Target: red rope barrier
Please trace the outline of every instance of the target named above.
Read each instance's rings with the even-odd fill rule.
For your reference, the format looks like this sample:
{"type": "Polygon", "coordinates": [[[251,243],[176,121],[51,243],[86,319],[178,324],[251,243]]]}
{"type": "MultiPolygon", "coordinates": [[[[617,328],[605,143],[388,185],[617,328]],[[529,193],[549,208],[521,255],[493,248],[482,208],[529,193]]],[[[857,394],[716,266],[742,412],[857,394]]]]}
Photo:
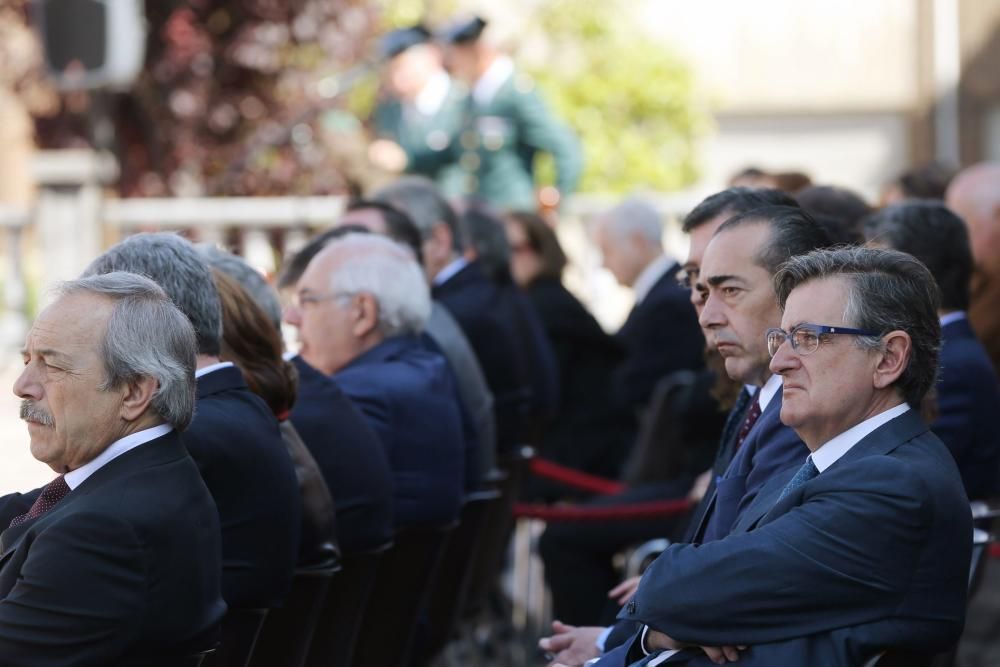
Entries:
{"type": "Polygon", "coordinates": [[[626,488],[624,484],[567,467],[535,456],[530,463],[530,470],[535,475],[558,482],[567,486],[601,495],[610,495],[622,492],[626,488]]]}
{"type": "Polygon", "coordinates": [[[685,514],[691,509],[692,504],[687,498],[644,502],[615,506],[583,507],[576,505],[562,505],[556,506],[526,503],[515,503],[513,510],[514,517],[525,518],[539,519],[552,522],[587,521],[614,521],[670,517],[685,514]]]}

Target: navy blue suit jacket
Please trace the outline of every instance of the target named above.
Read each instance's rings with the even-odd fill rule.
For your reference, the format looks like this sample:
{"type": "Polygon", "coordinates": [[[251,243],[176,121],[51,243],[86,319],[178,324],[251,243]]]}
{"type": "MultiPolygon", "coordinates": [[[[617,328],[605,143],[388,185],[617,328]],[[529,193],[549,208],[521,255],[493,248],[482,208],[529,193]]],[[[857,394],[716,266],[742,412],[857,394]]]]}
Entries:
{"type": "Polygon", "coordinates": [[[496,419],[498,448],[502,453],[522,443],[527,436],[530,416],[542,410],[534,393],[530,368],[533,341],[524,339],[523,313],[507,291],[502,290],[487,277],[478,262],[471,262],[442,284],[433,288],[433,297],[444,305],[460,325],[476,355],[488,385],[494,396],[494,411],[496,419]]]}
{"type": "MultiPolygon", "coordinates": [[[[740,665],[858,665],[884,649],[899,649],[931,654],[955,643],[963,628],[971,547],[971,516],[958,471],[946,448],[912,409],[874,431],[818,476],[779,500],[780,493],[795,472],[790,470],[769,482],[741,515],[728,538],[701,545],[673,544],[651,565],[621,617],[645,623],[679,641],[699,645],[750,645],[740,656],[740,665]]],[[[699,651],[683,651],[667,661],[697,665],[713,664],[699,651]]],[[[599,661],[601,667],[624,664],[624,646],[599,661]]]]}
{"type": "Polygon", "coordinates": [[[392,510],[392,478],[387,459],[377,436],[364,418],[336,382],[296,356],[292,360],[298,370],[299,388],[297,399],[289,418],[317,462],[333,498],[336,516],[338,545],[343,554],[351,554],[376,548],[391,541],[394,533],[392,510]]]}
{"type": "Polygon", "coordinates": [[[277,420],[264,401],[249,390],[239,369],[229,367],[207,373],[197,380],[197,399],[194,419],[182,437],[218,507],[221,525],[223,566],[222,581],[223,596],[230,607],[253,608],[281,606],[289,588],[298,553],[301,524],[301,500],[293,464],[281,437],[277,420]]]}
{"type": "Polygon", "coordinates": [[[943,345],[940,354],[940,375],[937,387],[939,416],[930,429],[947,445],[957,463],[968,497],[975,499],[988,498],[1000,492],[1000,411],[1000,392],[991,361],[966,318],[942,326],[943,345]]]}
{"type": "MultiPolygon", "coordinates": [[[[112,665],[143,657],[177,655],[212,647],[226,607],[221,594],[221,552],[218,513],[198,469],[174,431],[124,453],[101,467],[48,512],[0,534],[0,664],[12,667],[48,665],[112,665]]],[[[13,494],[0,499],[0,513],[6,526],[12,517],[27,510],[39,494],[40,489],[28,494],[13,494]]]]}
{"type": "Polygon", "coordinates": [[[615,374],[615,391],[619,401],[630,407],[641,408],[647,403],[658,381],[673,371],[682,370],[696,370],[704,366],[703,355],[705,343],[688,290],[677,285],[677,273],[681,267],[675,263],[654,285],[644,299],[635,306],[616,336],[626,355],[615,374]]]}
{"type": "Polygon", "coordinates": [[[467,444],[463,431],[460,404],[446,358],[430,349],[416,335],[402,335],[389,338],[356,358],[332,376],[361,411],[381,441],[392,472],[395,522],[397,526],[445,522],[457,518],[464,493],[464,454],[467,444]]]}
{"type": "Polygon", "coordinates": [[[799,469],[810,452],[795,432],[780,422],[782,391],[780,387],[759,417],[734,455],[724,474],[718,477],[707,507],[699,525],[695,530],[691,541],[698,543],[720,539],[728,535],[737,518],[739,511],[751,504],[762,487],[773,477],[790,468],[799,469]]]}

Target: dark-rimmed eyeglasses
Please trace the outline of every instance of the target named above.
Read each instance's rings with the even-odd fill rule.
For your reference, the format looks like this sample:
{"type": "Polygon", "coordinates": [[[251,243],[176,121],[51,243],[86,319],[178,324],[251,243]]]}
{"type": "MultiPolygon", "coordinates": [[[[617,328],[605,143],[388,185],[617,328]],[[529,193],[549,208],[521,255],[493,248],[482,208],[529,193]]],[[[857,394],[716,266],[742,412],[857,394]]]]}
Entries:
{"type": "Polygon", "coordinates": [[[804,323],[796,326],[787,332],[779,328],[768,329],[766,336],[768,351],[771,357],[775,355],[785,340],[789,341],[794,351],[803,356],[811,354],[817,350],[824,336],[829,335],[850,335],[874,337],[878,337],[882,334],[872,331],[839,326],[833,326],[804,323]]]}

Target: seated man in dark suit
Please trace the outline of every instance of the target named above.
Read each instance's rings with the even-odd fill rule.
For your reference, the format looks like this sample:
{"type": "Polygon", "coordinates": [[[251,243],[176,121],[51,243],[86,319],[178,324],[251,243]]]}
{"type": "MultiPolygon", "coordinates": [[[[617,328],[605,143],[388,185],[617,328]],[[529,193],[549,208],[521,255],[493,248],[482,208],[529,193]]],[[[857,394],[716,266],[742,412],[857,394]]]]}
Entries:
{"type": "Polygon", "coordinates": [[[921,201],[900,203],[881,210],[865,220],[865,232],[870,245],[887,247],[909,253],[925,264],[935,278],[941,298],[940,313],[943,343],[940,353],[940,374],[936,387],[938,416],[930,428],[948,447],[956,461],[969,497],[973,499],[993,498],[1000,490],[1000,400],[997,378],[988,355],[970,326],[966,313],[969,302],[969,286],[973,264],[965,223],[940,202],[921,201]]]}
{"type": "Polygon", "coordinates": [[[647,624],[634,640],[600,659],[598,665],[714,664],[736,660],[745,665],[859,665],[886,650],[927,657],[952,645],[962,632],[971,549],[971,518],[958,470],[946,447],[927,428],[916,411],[936,378],[940,332],[933,276],[915,258],[895,251],[854,248],[820,251],[790,259],[775,277],[776,292],[783,310],[782,328],[767,331],[771,368],[783,378],[782,421],[797,431],[812,453],[800,468],[771,479],[742,513],[727,538],[699,545],[673,544],[650,566],[621,617],[647,624]]]}
{"type": "Polygon", "coordinates": [[[293,464],[282,441],[277,420],[264,401],[249,390],[239,370],[230,362],[220,363],[221,313],[219,298],[208,264],[191,244],[176,234],[161,233],[132,235],[97,258],[84,273],[94,275],[122,269],[149,276],[163,288],[194,325],[198,342],[197,399],[195,418],[182,439],[195,460],[219,510],[222,534],[223,574],[223,595],[229,607],[260,608],[281,605],[290,585],[298,553],[301,503],[293,464]]]}
{"type": "Polygon", "coordinates": [[[457,517],[464,491],[464,439],[460,404],[446,360],[425,344],[418,335],[430,311],[430,295],[411,252],[392,240],[373,234],[350,234],[329,244],[312,260],[297,284],[297,305],[288,321],[299,328],[302,359],[321,373],[331,375],[363,413],[379,437],[393,474],[394,512],[396,526],[447,522],[457,517]]]}
{"type": "Polygon", "coordinates": [[[664,253],[662,243],[662,223],[658,213],[652,205],[638,198],[630,198],[600,216],[595,235],[605,265],[621,285],[633,288],[635,305],[616,336],[627,354],[616,371],[615,392],[622,404],[637,410],[645,407],[657,382],[672,371],[702,368],[704,341],[687,291],[678,285],[679,264],[664,253]]]}
{"type": "MultiPolygon", "coordinates": [[[[820,226],[799,208],[769,205],[734,217],[719,225],[699,264],[700,323],[708,343],[724,358],[727,376],[747,386],[738,401],[722,437],[723,454],[704,506],[693,518],[687,541],[701,543],[727,536],[742,506],[751,502],[767,480],[790,468],[799,468],[809,452],[799,438],[778,420],[782,402],[781,379],[769,369],[770,358],[766,345],[766,331],[780,323],[781,314],[772,287],[772,278],[784,260],[826,246],[830,240],[820,226]]],[[[542,554],[555,566],[546,570],[556,600],[556,593],[588,586],[577,579],[587,556],[576,553],[580,538],[574,536],[575,526],[554,526],[546,530],[541,543],[542,554]]],[[[571,600],[580,598],[580,593],[567,595],[571,600]]],[[[564,611],[556,604],[557,615],[564,611]]]]}
{"type": "Polygon", "coordinates": [[[423,265],[425,276],[432,286],[432,297],[447,308],[461,327],[474,351],[493,395],[498,451],[504,454],[525,441],[529,434],[529,416],[543,411],[544,397],[533,396],[529,360],[540,356],[529,351],[533,341],[522,336],[516,324],[518,318],[505,294],[492,283],[477,261],[468,261],[464,256],[464,237],[455,213],[429,180],[418,177],[404,177],[377,192],[374,199],[392,204],[407,214],[418,228],[423,240],[423,265]]]}
{"type": "Polygon", "coordinates": [[[150,279],[122,272],[64,283],[55,302],[38,316],[23,348],[24,369],[14,386],[30,436],[32,455],[61,475],[41,489],[0,499],[0,663],[7,666],[145,664],[148,659],[189,654],[213,646],[225,606],[220,593],[220,545],[218,516],[211,497],[178,434],[190,424],[194,407],[195,335],[190,323],[150,279]]]}

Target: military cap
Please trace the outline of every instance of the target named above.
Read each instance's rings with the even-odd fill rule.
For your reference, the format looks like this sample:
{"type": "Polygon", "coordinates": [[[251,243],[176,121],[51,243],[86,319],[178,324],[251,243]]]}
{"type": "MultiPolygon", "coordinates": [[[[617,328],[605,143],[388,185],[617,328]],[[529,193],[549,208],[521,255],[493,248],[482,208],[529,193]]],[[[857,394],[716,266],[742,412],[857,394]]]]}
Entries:
{"type": "Polygon", "coordinates": [[[380,54],[383,59],[387,60],[391,59],[412,47],[429,42],[432,34],[422,25],[418,24],[413,26],[394,30],[383,36],[380,42],[380,54]]]}
{"type": "Polygon", "coordinates": [[[437,35],[440,40],[446,43],[455,44],[467,43],[475,41],[480,37],[487,24],[486,20],[478,16],[463,16],[449,22],[438,31],[437,35]]]}

